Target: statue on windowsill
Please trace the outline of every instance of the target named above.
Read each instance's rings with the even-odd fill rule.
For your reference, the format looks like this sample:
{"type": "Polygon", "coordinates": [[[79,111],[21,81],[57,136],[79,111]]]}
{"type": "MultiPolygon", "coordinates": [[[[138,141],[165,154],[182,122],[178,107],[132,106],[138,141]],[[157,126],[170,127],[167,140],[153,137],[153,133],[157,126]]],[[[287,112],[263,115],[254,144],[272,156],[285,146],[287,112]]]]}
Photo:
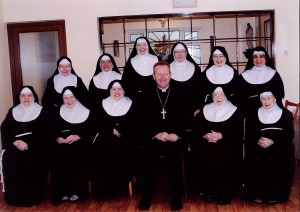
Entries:
{"type": "Polygon", "coordinates": [[[253,49],[253,41],[252,43],[253,35],[254,35],[252,25],[251,27],[250,23],[247,23],[246,36],[246,43],[249,49],[253,49]]]}

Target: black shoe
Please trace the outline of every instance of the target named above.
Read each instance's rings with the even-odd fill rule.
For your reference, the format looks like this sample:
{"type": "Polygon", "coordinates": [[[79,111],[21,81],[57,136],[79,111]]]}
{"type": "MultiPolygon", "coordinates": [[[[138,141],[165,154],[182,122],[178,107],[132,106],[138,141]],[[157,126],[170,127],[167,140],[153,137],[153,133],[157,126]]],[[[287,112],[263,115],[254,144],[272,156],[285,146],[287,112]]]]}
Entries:
{"type": "Polygon", "coordinates": [[[170,205],[170,209],[173,211],[181,210],[183,207],[183,203],[180,201],[172,201],[170,205]]]}
{"type": "Polygon", "coordinates": [[[150,209],[151,201],[147,199],[141,199],[138,204],[138,208],[141,210],[149,210],[150,209]]]}
{"type": "Polygon", "coordinates": [[[209,202],[214,202],[215,200],[214,196],[210,194],[204,194],[203,196],[203,200],[206,202],[211,203],[209,202]]]}
{"type": "Polygon", "coordinates": [[[229,203],[230,201],[228,197],[226,196],[221,196],[217,198],[217,204],[220,205],[225,205],[229,203]]]}

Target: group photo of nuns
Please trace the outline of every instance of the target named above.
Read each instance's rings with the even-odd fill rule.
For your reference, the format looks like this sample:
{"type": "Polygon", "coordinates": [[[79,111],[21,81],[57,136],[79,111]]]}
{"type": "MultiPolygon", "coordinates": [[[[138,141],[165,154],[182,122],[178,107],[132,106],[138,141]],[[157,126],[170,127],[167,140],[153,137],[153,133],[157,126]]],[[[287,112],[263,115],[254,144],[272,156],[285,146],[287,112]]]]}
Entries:
{"type": "Polygon", "coordinates": [[[140,198],[137,208],[141,210],[149,210],[156,200],[153,200],[158,158],[164,158],[170,197],[170,211],[184,209],[183,195],[187,196],[188,192],[199,197],[195,200],[218,205],[226,205],[239,196],[242,200],[260,204],[275,204],[289,201],[295,168],[293,115],[289,110],[285,109],[282,102],[285,96],[284,85],[282,80],[265,48],[259,45],[248,52],[249,56],[245,69],[241,74],[231,63],[227,50],[222,46],[213,46],[210,52],[207,66],[202,71],[189,52],[187,45],[183,42],[175,42],[170,49],[169,55],[163,60],[155,54],[147,37],[138,37],[124,67],[118,67],[112,54],[104,53],[99,56],[87,87],[76,73],[70,58],[66,56],[58,58],[54,72],[47,81],[43,95],[40,99],[31,85],[22,86],[1,125],[2,150],[1,155],[1,176],[5,202],[10,205],[28,207],[39,204],[46,200],[48,193],[52,204],[56,205],[65,202],[74,203],[88,199],[90,195],[97,200],[113,199],[128,194],[128,184],[136,182],[136,189],[140,198]]]}

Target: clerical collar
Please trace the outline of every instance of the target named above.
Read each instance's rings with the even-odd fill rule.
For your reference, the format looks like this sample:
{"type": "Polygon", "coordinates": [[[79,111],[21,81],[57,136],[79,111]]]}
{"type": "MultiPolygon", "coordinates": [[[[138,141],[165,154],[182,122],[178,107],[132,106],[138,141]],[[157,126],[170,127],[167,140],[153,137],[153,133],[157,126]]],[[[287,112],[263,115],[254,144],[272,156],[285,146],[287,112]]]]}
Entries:
{"type": "Polygon", "coordinates": [[[160,88],[158,85],[157,87],[161,92],[165,92],[169,89],[170,85],[166,88],[160,88]]]}

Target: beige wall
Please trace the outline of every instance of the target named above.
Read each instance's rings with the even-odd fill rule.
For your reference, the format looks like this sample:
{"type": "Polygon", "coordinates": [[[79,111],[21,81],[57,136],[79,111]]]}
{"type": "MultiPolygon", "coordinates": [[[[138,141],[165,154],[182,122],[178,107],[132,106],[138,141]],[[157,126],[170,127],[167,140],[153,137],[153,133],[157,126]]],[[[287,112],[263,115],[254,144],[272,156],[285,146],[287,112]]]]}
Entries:
{"type": "Polygon", "coordinates": [[[147,4],[145,0],[38,0],[0,0],[0,71],[1,75],[0,80],[0,95],[1,99],[0,116],[1,123],[8,109],[12,103],[11,94],[10,73],[8,57],[9,57],[6,30],[6,23],[11,22],[41,21],[48,20],[64,19],[66,22],[67,46],[68,55],[72,60],[76,73],[80,75],[87,86],[94,72],[96,62],[100,53],[99,47],[98,26],[97,18],[105,16],[135,15],[148,14],[177,13],[223,11],[250,10],[260,10],[275,9],[275,24],[276,45],[275,49],[276,59],[276,66],[282,77],[285,84],[286,94],[286,98],[298,102],[299,96],[299,0],[280,0],[198,0],[198,8],[172,8],[172,0],[149,0],[147,4]],[[286,49],[288,51],[288,55],[283,54],[286,49]]]}
{"type": "Polygon", "coordinates": [[[8,108],[12,106],[12,98],[11,83],[10,72],[9,59],[8,46],[7,35],[6,24],[4,21],[4,17],[2,12],[3,10],[3,0],[0,0],[0,97],[1,101],[0,106],[0,125],[7,112],[8,108]]]}

